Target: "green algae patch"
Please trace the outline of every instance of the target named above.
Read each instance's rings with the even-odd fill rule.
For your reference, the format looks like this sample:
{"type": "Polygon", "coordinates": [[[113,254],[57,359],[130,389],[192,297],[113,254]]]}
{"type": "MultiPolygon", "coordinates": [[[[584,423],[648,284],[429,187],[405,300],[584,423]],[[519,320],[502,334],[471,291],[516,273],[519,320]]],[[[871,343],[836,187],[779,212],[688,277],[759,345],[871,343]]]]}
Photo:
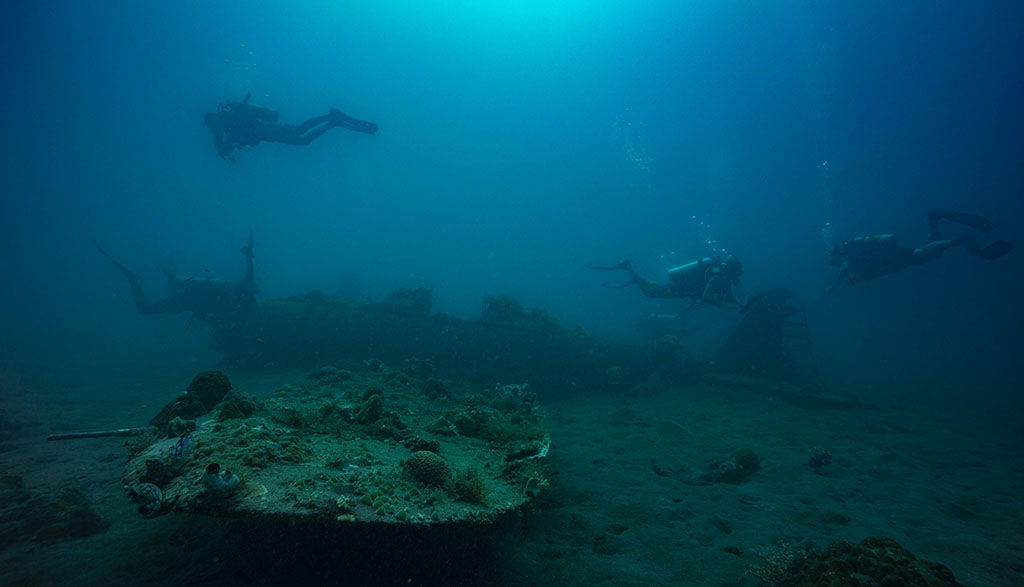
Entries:
{"type": "MultiPolygon", "coordinates": [[[[501,514],[521,507],[547,485],[542,461],[550,445],[544,414],[526,385],[497,385],[490,389],[459,381],[418,378],[408,372],[377,366],[356,373],[331,367],[318,370],[305,379],[282,387],[258,402],[250,415],[232,413],[230,419],[213,412],[199,417],[188,441],[194,446],[175,475],[160,477],[161,511],[196,512],[228,517],[261,517],[318,520],[347,524],[361,522],[397,524],[489,523],[501,514]],[[237,486],[228,482],[237,475],[237,486]]],[[[175,437],[159,439],[132,455],[122,478],[127,490],[153,481],[153,474],[146,474],[154,459],[166,459],[183,440],[175,437]]]]}

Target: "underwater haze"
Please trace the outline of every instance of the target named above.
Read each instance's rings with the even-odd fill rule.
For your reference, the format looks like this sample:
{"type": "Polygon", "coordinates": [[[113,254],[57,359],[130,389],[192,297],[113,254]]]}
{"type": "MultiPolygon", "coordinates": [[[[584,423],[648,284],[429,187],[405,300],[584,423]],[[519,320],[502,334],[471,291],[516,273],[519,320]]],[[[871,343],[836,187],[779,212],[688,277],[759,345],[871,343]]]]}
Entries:
{"type": "MultiPolygon", "coordinates": [[[[640,274],[663,283],[669,269],[700,258],[734,255],[744,266],[735,294],[743,301],[769,289],[789,289],[804,304],[819,376],[874,403],[956,416],[958,410],[1001,413],[993,426],[1019,440],[1024,341],[1024,255],[1018,249],[997,260],[977,259],[960,246],[924,265],[828,292],[840,269],[829,262],[832,248],[858,235],[894,234],[910,248],[929,242],[928,210],[942,208],[978,214],[998,226],[979,240],[1020,242],[1024,233],[1024,2],[604,1],[270,1],[260,2],[17,2],[2,9],[3,98],[0,365],[8,396],[47,376],[115,389],[114,381],[175,378],[184,385],[194,373],[221,365],[207,325],[190,313],[141,315],[123,276],[95,248],[93,241],[134,273],[151,301],[167,291],[159,260],[173,258],[183,276],[242,279],[243,247],[252,232],[259,301],[318,291],[340,300],[373,304],[400,288],[430,288],[433,311],[468,320],[479,317],[485,296],[508,296],[547,313],[562,327],[630,345],[647,341],[637,322],[653,315],[674,317],[680,343],[689,356],[708,361],[742,319],[737,312],[687,300],[646,298],[637,287],[603,287],[628,275],[587,268],[629,261],[640,274]],[[296,124],[334,108],[380,126],[375,135],[335,128],[305,147],[264,141],[220,158],[203,116],[251,94],[248,103],[280,111],[280,123],[296,124]]],[[[675,577],[640,574],[622,583],[697,584],[675,577]]],[[[965,227],[943,224],[951,238],[965,227]]]]}
{"type": "MultiPolygon", "coordinates": [[[[101,362],[152,349],[162,363],[168,338],[181,338],[182,316],[153,333],[153,320],[134,315],[126,286],[90,245],[95,238],[124,264],[143,274],[143,288],[159,293],[158,258],[173,257],[185,273],[207,271],[231,279],[240,272],[238,250],[251,228],[255,232],[261,297],[356,287],[359,295],[380,296],[399,286],[432,286],[437,309],[459,316],[475,316],[484,294],[505,293],[551,312],[563,324],[630,337],[637,314],[677,311],[680,307],[597,286],[608,277],[583,268],[628,259],[651,277],[703,255],[733,253],[744,263],[743,293],[779,286],[797,292],[809,306],[822,361],[847,375],[922,376],[940,380],[1007,371],[1018,353],[1022,321],[1019,254],[996,264],[977,264],[957,251],[934,264],[826,297],[834,270],[827,262],[830,245],[859,234],[896,233],[909,244],[926,239],[925,212],[934,207],[965,209],[997,220],[1003,235],[1020,233],[1023,79],[1019,71],[1021,8],[1018,3],[859,3],[505,2],[238,2],[149,4],[63,2],[10,7],[7,22],[4,269],[5,347],[17,347],[26,361],[82,357],[101,362]],[[304,148],[266,143],[240,152],[231,168],[216,156],[202,114],[252,92],[252,102],[280,110],[282,122],[295,123],[333,107],[381,126],[377,136],[335,131],[304,148]]],[[[699,308],[692,317],[698,340],[730,325],[727,318],[699,308]]]]}

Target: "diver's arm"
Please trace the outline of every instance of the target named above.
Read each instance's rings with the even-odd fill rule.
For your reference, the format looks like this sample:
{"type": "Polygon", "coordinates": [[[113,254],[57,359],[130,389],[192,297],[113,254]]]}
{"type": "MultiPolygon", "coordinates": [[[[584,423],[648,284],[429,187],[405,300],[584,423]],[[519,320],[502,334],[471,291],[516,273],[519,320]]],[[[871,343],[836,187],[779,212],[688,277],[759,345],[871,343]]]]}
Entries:
{"type": "Polygon", "coordinates": [[[219,156],[226,159],[229,158],[232,149],[225,141],[226,132],[221,129],[213,131],[215,148],[219,156]]]}
{"type": "Polygon", "coordinates": [[[702,303],[708,303],[719,307],[721,304],[714,292],[714,289],[717,284],[716,278],[713,276],[709,279],[706,278],[706,283],[700,298],[702,303]]]}
{"type": "Polygon", "coordinates": [[[701,301],[720,308],[726,309],[734,307],[740,307],[741,305],[736,299],[728,283],[722,285],[724,278],[718,275],[713,275],[709,280],[702,293],[701,297],[701,301]]]}
{"type": "Polygon", "coordinates": [[[844,261],[839,274],[834,284],[829,288],[827,293],[831,293],[845,283],[852,283],[849,266],[848,262],[844,261]]]}
{"type": "Polygon", "coordinates": [[[230,168],[236,163],[236,159],[230,155],[234,148],[234,145],[228,145],[223,138],[227,135],[225,131],[220,133],[215,133],[215,147],[219,155],[228,162],[230,168]]]}
{"type": "Polygon", "coordinates": [[[720,307],[727,309],[736,308],[741,308],[745,305],[737,299],[731,287],[727,287],[722,297],[723,299],[723,303],[720,307]]]}

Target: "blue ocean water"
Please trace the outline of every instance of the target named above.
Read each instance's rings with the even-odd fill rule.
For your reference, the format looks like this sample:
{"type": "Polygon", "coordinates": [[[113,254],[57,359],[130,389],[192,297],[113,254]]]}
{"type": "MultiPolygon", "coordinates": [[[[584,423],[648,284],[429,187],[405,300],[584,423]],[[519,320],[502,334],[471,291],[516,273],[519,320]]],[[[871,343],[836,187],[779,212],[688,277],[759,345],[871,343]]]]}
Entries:
{"type": "MultiPolygon", "coordinates": [[[[141,286],[157,298],[164,287],[157,260],[173,257],[185,274],[241,277],[240,246],[254,232],[261,299],[313,290],[379,300],[398,287],[433,287],[434,310],[462,318],[477,316],[484,295],[509,294],[531,307],[545,308],[561,325],[636,341],[638,316],[683,311],[686,301],[645,299],[635,288],[603,288],[610,275],[585,268],[629,259],[642,274],[664,281],[666,270],[703,256],[733,254],[743,262],[740,297],[775,287],[791,290],[805,303],[821,373],[833,379],[907,384],[893,402],[983,406],[1019,402],[1024,258],[1018,250],[997,261],[979,260],[956,248],[932,263],[826,294],[837,273],[829,263],[830,247],[860,234],[894,233],[910,247],[927,242],[926,211],[945,207],[980,214],[999,224],[992,237],[1019,242],[1024,231],[1024,76],[1021,71],[1024,5],[1018,2],[588,2],[382,0],[374,2],[17,3],[3,8],[3,107],[0,350],[4,373],[62,369],[191,371],[208,359],[205,329],[187,326],[188,316],[138,316],[124,281],[94,249],[92,239],[142,276],[141,286]],[[306,147],[267,143],[238,151],[232,167],[217,156],[203,114],[251,93],[251,103],[276,109],[286,124],[337,109],[380,126],[374,136],[334,129],[306,147]]],[[[738,320],[734,313],[700,305],[686,313],[688,351],[711,355],[738,320]]]]}
{"type": "Polygon", "coordinates": [[[258,235],[261,294],[270,297],[315,288],[329,291],[355,278],[371,296],[400,286],[433,286],[438,308],[456,315],[474,315],[485,293],[506,292],[551,311],[563,324],[628,336],[635,316],[652,308],[634,291],[606,292],[583,266],[629,259],[655,279],[667,268],[722,249],[744,261],[744,292],[779,286],[796,291],[812,309],[823,362],[847,373],[933,374],[937,364],[957,375],[1005,372],[1017,354],[1021,322],[1019,254],[990,265],[954,252],[932,265],[825,297],[833,274],[826,257],[830,243],[863,233],[896,232],[908,245],[925,241],[924,211],[935,206],[964,209],[996,219],[1009,241],[1020,230],[1023,79],[1019,71],[1021,8],[1017,3],[820,5],[816,3],[611,3],[476,2],[88,4],[70,2],[10,6],[5,27],[4,266],[5,347],[76,355],[115,343],[127,333],[146,341],[147,323],[133,318],[126,293],[88,242],[96,238],[157,287],[156,258],[173,256],[186,271],[237,272],[236,250],[250,228],[258,235]],[[230,169],[215,155],[202,114],[248,94],[293,124],[333,107],[381,125],[376,137],[334,131],[306,148],[267,144],[244,150],[230,169]]]}

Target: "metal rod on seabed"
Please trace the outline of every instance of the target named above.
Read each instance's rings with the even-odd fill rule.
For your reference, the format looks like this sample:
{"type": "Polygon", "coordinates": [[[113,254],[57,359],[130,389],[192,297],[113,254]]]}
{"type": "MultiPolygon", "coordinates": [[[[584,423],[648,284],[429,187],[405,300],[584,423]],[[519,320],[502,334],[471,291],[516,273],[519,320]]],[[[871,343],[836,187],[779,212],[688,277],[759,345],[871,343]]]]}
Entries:
{"type": "Polygon", "coordinates": [[[140,435],[148,432],[152,432],[158,430],[154,427],[139,427],[137,428],[127,428],[99,431],[79,432],[49,435],[46,440],[69,440],[95,438],[114,437],[124,437],[140,435]]]}

